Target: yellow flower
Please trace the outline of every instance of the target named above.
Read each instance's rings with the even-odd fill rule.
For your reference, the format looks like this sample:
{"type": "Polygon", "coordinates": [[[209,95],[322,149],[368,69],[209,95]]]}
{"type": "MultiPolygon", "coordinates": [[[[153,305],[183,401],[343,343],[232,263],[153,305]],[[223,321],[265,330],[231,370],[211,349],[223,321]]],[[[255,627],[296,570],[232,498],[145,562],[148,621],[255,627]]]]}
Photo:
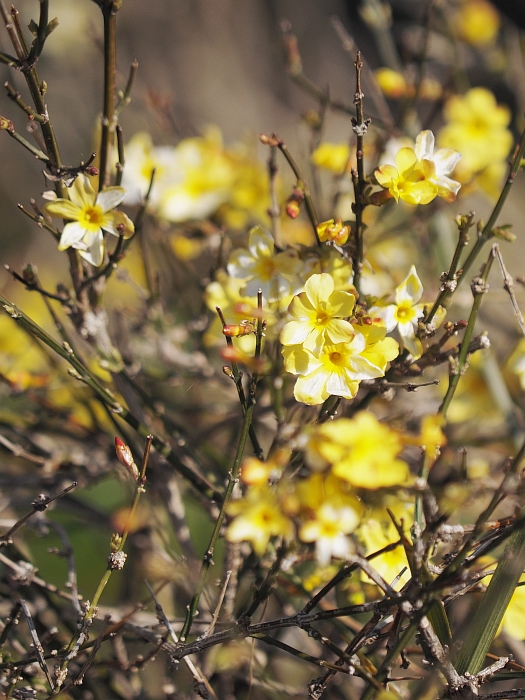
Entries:
{"type": "Polygon", "coordinates": [[[403,447],[401,436],[377,420],[373,414],[368,412],[360,412],[352,420],[344,418],[321,425],[313,430],[314,439],[307,448],[307,460],[318,464],[320,458],[332,465],[332,473],[357,488],[375,489],[394,486],[406,483],[409,473],[407,463],[397,458],[403,447]]]}
{"type": "Polygon", "coordinates": [[[387,97],[394,98],[399,98],[407,95],[408,86],[404,76],[399,72],[382,66],[373,73],[380,89],[387,97]]]}
{"type": "Polygon", "coordinates": [[[262,556],[266,551],[269,541],[273,536],[292,537],[294,530],[291,520],[282,513],[282,509],[279,502],[276,498],[274,491],[265,487],[253,487],[248,490],[246,497],[232,502],[228,505],[228,514],[235,516],[227,531],[227,539],[231,542],[250,541],[256,555],[262,556]]]}
{"type": "Polygon", "coordinates": [[[351,341],[354,335],[353,329],[350,323],[343,319],[351,315],[355,304],[355,296],[344,291],[334,292],[334,282],[331,276],[327,273],[312,275],[305,284],[305,291],[295,296],[290,304],[288,312],[295,320],[291,321],[285,325],[281,333],[280,340],[283,345],[302,345],[313,353],[318,353],[324,343],[336,344],[351,341]]]}
{"type": "Polygon", "coordinates": [[[424,315],[424,304],[417,304],[422,295],[423,288],[414,265],[412,265],[408,276],[396,289],[396,303],[381,307],[373,307],[369,312],[371,316],[378,316],[385,321],[388,333],[397,328],[404,346],[416,360],[422,355],[422,344],[415,336],[418,320],[424,315]]]}
{"type": "Polygon", "coordinates": [[[317,559],[321,565],[327,565],[332,556],[344,558],[354,551],[354,545],[347,536],[357,528],[364,511],[362,504],[354,494],[348,492],[348,487],[345,483],[330,473],[326,474],[317,473],[298,482],[296,488],[296,494],[300,504],[300,517],[304,521],[299,530],[299,538],[304,542],[315,542],[317,559]]]}
{"type": "Polygon", "coordinates": [[[350,155],[350,149],[347,143],[337,143],[323,142],[312,152],[311,159],[316,166],[330,170],[335,173],[340,174],[344,169],[350,155]]]}
{"type": "Polygon", "coordinates": [[[227,202],[234,178],[232,165],[224,150],[221,133],[217,128],[209,127],[202,137],[184,139],[175,147],[176,172],[160,193],[158,212],[161,217],[173,222],[178,222],[194,219],[203,219],[210,215],[227,202]]]}
{"type": "Polygon", "coordinates": [[[329,396],[334,395],[350,399],[355,397],[361,380],[375,378],[384,375],[383,371],[371,363],[360,354],[366,349],[366,338],[360,333],[356,333],[353,339],[349,342],[323,346],[318,357],[302,346],[284,346],[283,351],[286,372],[300,375],[296,382],[294,389],[294,395],[297,401],[311,405],[317,405],[323,403],[329,396]]]}
{"type": "MultiPolygon", "coordinates": [[[[357,535],[364,545],[367,556],[374,553],[399,540],[399,535],[395,527],[386,514],[378,510],[372,512],[372,517],[363,520],[358,530],[357,535]]],[[[392,584],[402,571],[406,569],[394,588],[399,590],[410,577],[410,573],[404,547],[400,546],[373,559],[371,564],[387,583],[392,584]]],[[[411,517],[410,509],[396,499],[397,509],[392,502],[388,504],[390,508],[399,519],[411,517]]],[[[373,583],[364,573],[361,578],[371,584],[373,583]]]]}
{"type": "Polygon", "coordinates": [[[396,166],[388,164],[381,165],[375,172],[376,181],[389,192],[398,202],[400,198],[410,204],[428,204],[438,196],[450,202],[455,200],[461,184],[447,177],[453,170],[462,155],[451,148],[447,149],[440,149],[434,153],[434,135],[429,130],[420,133],[416,140],[415,149],[408,147],[401,148],[395,158],[396,166]]]}
{"type": "Polygon", "coordinates": [[[137,204],[141,203],[150,185],[153,170],[155,170],[154,184],[150,194],[149,204],[156,209],[158,205],[163,191],[170,183],[181,179],[182,175],[176,154],[176,149],[172,146],[154,146],[150,135],[145,132],[138,132],[133,136],[125,147],[126,161],[123,175],[122,184],[126,192],[124,203],[129,204],[137,204]]]}
{"type": "Polygon", "coordinates": [[[399,344],[393,338],[385,337],[387,332],[386,325],[382,319],[378,318],[370,319],[370,324],[355,325],[354,329],[364,335],[366,340],[366,349],[360,354],[385,373],[387,363],[390,362],[399,355],[399,344]]]}
{"type": "Polygon", "coordinates": [[[511,118],[510,109],[506,106],[498,105],[492,91],[479,87],[470,90],[463,96],[453,96],[447,102],[444,109],[444,115],[447,123],[438,134],[439,145],[450,148],[461,148],[462,157],[461,168],[471,173],[475,173],[482,170],[493,162],[505,160],[513,144],[512,134],[507,128],[511,118]]]}
{"type": "Polygon", "coordinates": [[[122,232],[127,239],[134,233],[134,224],[123,212],[113,211],[124,199],[125,191],[123,187],[109,187],[97,194],[86,176],[80,175],[75,181],[69,191],[70,200],[58,198],[46,203],[43,208],[46,213],[54,217],[59,217],[71,221],[64,226],[59,244],[59,250],[64,250],[70,247],[78,249],[81,256],[94,266],[101,266],[104,256],[104,231],[119,237],[122,232]]]}
{"type": "Polygon", "coordinates": [[[454,20],[454,24],[461,39],[474,46],[482,47],[493,42],[500,28],[500,16],[493,4],[484,0],[466,0],[456,13],[454,20]]]}
{"type": "Polygon", "coordinates": [[[290,248],[280,253],[274,254],[275,245],[271,234],[260,226],[256,226],[250,230],[248,250],[243,248],[235,249],[230,256],[227,267],[230,276],[246,281],[245,294],[249,296],[256,296],[259,289],[262,289],[264,298],[269,301],[276,301],[293,293],[301,285],[297,275],[302,265],[296,251],[290,248]]]}

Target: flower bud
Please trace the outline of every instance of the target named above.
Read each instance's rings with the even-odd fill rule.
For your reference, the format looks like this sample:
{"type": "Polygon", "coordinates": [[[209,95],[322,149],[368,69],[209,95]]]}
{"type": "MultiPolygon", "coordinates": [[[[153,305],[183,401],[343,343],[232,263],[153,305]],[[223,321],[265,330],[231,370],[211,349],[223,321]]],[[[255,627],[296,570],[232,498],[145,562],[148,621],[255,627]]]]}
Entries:
{"type": "Polygon", "coordinates": [[[274,136],[270,136],[263,134],[259,134],[259,140],[263,145],[267,145],[273,147],[277,147],[279,144],[279,140],[274,136]]]}
{"type": "Polygon", "coordinates": [[[348,240],[350,233],[350,227],[347,225],[343,225],[341,218],[336,221],[332,219],[321,223],[317,226],[317,230],[320,242],[324,242],[328,241],[336,243],[338,245],[344,245],[348,240]]]}
{"type": "Polygon", "coordinates": [[[299,216],[300,208],[304,200],[304,193],[302,189],[296,187],[288,199],[286,205],[286,213],[291,219],[295,219],[299,216]]]}
{"type": "Polygon", "coordinates": [[[139,470],[133,458],[132,453],[129,447],[117,436],[115,439],[115,449],[117,458],[122,465],[125,466],[128,471],[134,479],[137,482],[140,474],[139,470]]]}
{"type": "Polygon", "coordinates": [[[223,326],[223,334],[228,337],[241,337],[255,332],[255,322],[250,322],[246,320],[242,320],[240,324],[227,324],[223,326]]]}
{"type": "Polygon", "coordinates": [[[14,126],[12,121],[0,115],[0,130],[6,130],[12,132],[14,132],[14,126]]]}

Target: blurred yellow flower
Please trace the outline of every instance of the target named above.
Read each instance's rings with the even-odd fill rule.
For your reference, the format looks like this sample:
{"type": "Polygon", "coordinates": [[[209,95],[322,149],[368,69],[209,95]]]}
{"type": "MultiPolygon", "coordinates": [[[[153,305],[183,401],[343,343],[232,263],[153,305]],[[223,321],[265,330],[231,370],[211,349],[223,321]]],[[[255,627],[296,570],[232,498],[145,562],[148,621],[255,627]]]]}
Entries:
{"type": "Polygon", "coordinates": [[[374,72],[374,76],[380,89],[387,97],[394,98],[398,98],[406,96],[408,88],[406,80],[402,73],[399,72],[386,67],[381,67],[374,72]]]}
{"type": "MultiPolygon", "coordinates": [[[[399,535],[393,523],[389,517],[385,509],[375,508],[368,517],[363,520],[356,534],[365,546],[365,551],[367,556],[374,553],[395,542],[399,541],[399,535]]],[[[410,571],[405,551],[402,545],[375,558],[370,562],[387,583],[392,584],[402,571],[406,569],[395,586],[398,591],[410,577],[410,571]]],[[[404,527],[410,526],[413,515],[413,507],[403,502],[398,498],[386,498],[385,503],[394,514],[399,521],[404,521],[404,527]]],[[[363,573],[361,578],[368,583],[374,583],[363,573]]]]}
{"type": "Polygon", "coordinates": [[[474,46],[481,47],[485,46],[493,42],[500,28],[500,16],[494,5],[486,0],[466,0],[459,8],[454,16],[453,26],[455,27],[459,37],[464,41],[474,46]]]}
{"type": "Polygon", "coordinates": [[[408,465],[398,457],[403,445],[401,436],[382,423],[370,412],[360,412],[352,419],[342,418],[316,427],[311,433],[306,452],[307,462],[319,463],[319,457],[332,465],[332,473],[357,488],[375,489],[406,484],[409,474],[408,465]]]}
{"type": "Polygon", "coordinates": [[[348,144],[344,143],[339,143],[323,142],[312,152],[311,159],[314,165],[331,171],[337,174],[342,173],[350,156],[350,148],[348,144]]]}
{"type": "Polygon", "coordinates": [[[227,265],[228,273],[233,277],[243,280],[245,285],[245,294],[249,296],[256,296],[260,288],[265,299],[269,301],[276,301],[293,294],[300,285],[300,281],[297,276],[302,266],[297,251],[291,248],[275,254],[275,244],[272,235],[260,226],[256,226],[250,230],[248,249],[240,248],[234,250],[231,254],[227,265]]]}
{"type": "Polygon", "coordinates": [[[248,489],[246,497],[230,502],[227,510],[228,514],[234,517],[227,531],[227,539],[231,542],[249,541],[258,556],[262,556],[265,552],[272,537],[279,536],[286,538],[292,537],[294,530],[292,521],[282,513],[282,508],[273,490],[266,487],[253,487],[248,489]]]}
{"type": "Polygon", "coordinates": [[[513,137],[508,127],[511,117],[510,109],[506,106],[497,104],[493,93],[485,88],[478,87],[470,90],[463,96],[455,95],[448,100],[444,109],[444,116],[447,123],[438,134],[438,144],[443,147],[461,150],[462,158],[460,165],[462,170],[472,173],[477,173],[492,163],[505,160],[513,144],[513,137]]]}

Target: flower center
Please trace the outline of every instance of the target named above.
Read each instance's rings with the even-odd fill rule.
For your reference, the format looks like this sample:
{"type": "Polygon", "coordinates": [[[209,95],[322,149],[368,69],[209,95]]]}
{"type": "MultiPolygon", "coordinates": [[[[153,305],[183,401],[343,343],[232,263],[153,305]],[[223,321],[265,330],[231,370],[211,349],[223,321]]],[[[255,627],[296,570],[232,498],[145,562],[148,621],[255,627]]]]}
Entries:
{"type": "Polygon", "coordinates": [[[396,312],[396,317],[399,323],[404,323],[413,320],[416,314],[413,308],[409,302],[403,302],[398,305],[396,312]]]}
{"type": "Polygon", "coordinates": [[[326,312],[322,311],[317,311],[316,318],[316,323],[319,325],[324,325],[328,322],[329,318],[328,314],[326,312]]]}
{"type": "Polygon", "coordinates": [[[91,232],[97,232],[102,226],[104,215],[102,208],[98,205],[94,204],[95,205],[88,205],[83,208],[78,220],[82,227],[91,232]]]}
{"type": "Polygon", "coordinates": [[[333,364],[337,366],[342,366],[344,363],[344,358],[343,354],[337,351],[336,351],[329,353],[329,358],[332,363],[333,364]]]}
{"type": "Polygon", "coordinates": [[[275,272],[276,268],[274,260],[270,257],[266,257],[258,259],[256,266],[257,275],[262,281],[267,282],[271,279],[275,272]]]}

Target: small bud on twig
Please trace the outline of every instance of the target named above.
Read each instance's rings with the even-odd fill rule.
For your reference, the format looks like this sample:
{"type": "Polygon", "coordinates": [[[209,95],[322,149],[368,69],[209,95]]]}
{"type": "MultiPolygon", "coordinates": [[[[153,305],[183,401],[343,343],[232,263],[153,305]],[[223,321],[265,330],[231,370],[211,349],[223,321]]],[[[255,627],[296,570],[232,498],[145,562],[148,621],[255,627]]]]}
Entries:
{"type": "Polygon", "coordinates": [[[132,453],[129,447],[117,436],[115,439],[115,449],[117,458],[122,465],[125,466],[129,473],[131,474],[135,481],[137,481],[140,475],[139,470],[133,458],[132,453]]]}

